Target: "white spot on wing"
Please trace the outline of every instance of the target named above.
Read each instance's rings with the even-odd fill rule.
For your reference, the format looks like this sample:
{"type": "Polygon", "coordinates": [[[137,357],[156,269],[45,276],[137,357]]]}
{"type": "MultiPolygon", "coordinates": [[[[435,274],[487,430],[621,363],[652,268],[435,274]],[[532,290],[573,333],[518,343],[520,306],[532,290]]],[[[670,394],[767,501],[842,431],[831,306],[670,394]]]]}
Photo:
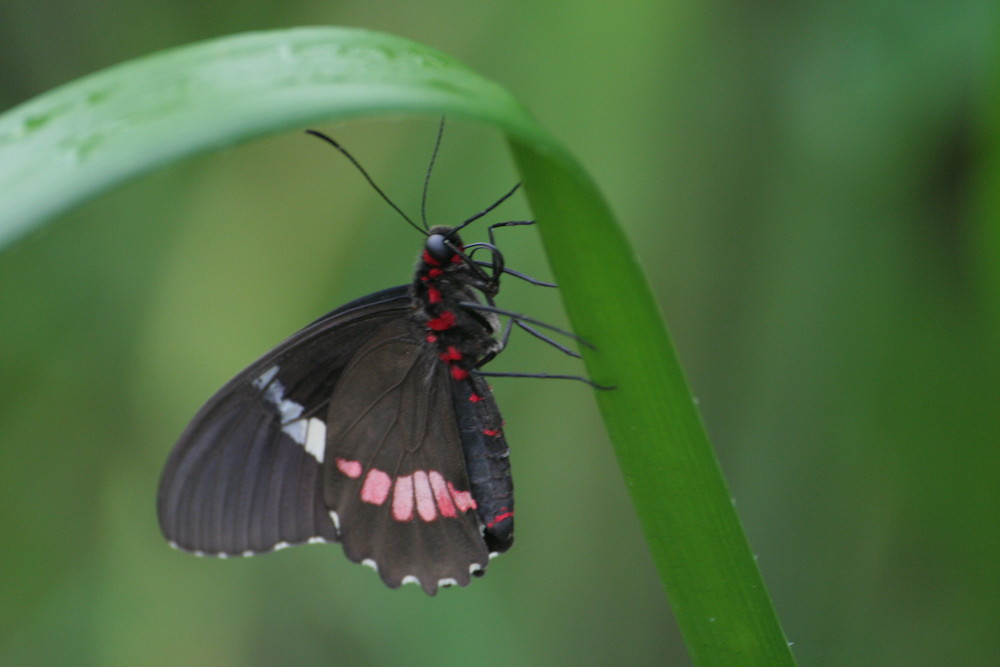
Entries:
{"type": "Polygon", "coordinates": [[[378,564],[372,559],[369,558],[361,560],[361,564],[367,566],[371,568],[376,572],[378,572],[378,564]]]}
{"type": "Polygon", "coordinates": [[[304,443],[305,450],[309,453],[320,463],[324,462],[324,457],[326,446],[326,426],[324,422],[317,418],[309,418],[307,425],[307,436],[304,443]]]}
{"type": "Polygon", "coordinates": [[[253,381],[252,385],[257,389],[261,389],[267,386],[278,372],[279,368],[276,364],[265,371],[253,381]]]}
{"type": "Polygon", "coordinates": [[[326,439],[326,427],[323,421],[316,418],[300,419],[305,407],[295,401],[285,397],[285,386],[275,378],[280,368],[276,365],[271,367],[255,379],[252,384],[255,388],[263,390],[264,400],[277,408],[283,425],[282,430],[296,443],[303,446],[305,450],[321,464],[324,459],[326,439]]]}
{"type": "Polygon", "coordinates": [[[295,442],[299,444],[304,444],[306,440],[308,428],[306,421],[301,419],[285,424],[281,429],[295,442]]]}
{"type": "MultiPolygon", "coordinates": [[[[173,548],[200,557],[224,559],[242,557],[246,557],[279,551],[289,547],[301,544],[306,544],[329,543],[336,542],[336,539],[329,539],[319,536],[309,537],[306,541],[292,543],[285,541],[280,541],[268,548],[260,551],[248,550],[241,552],[227,552],[223,551],[215,552],[207,552],[195,549],[188,549],[179,545],[174,541],[168,541],[168,545],[173,548]]],[[[331,512],[331,517],[339,528],[339,521],[337,520],[335,512],[331,512]]],[[[373,560],[370,566],[375,567],[373,560]]]]}
{"type": "MultiPolygon", "coordinates": [[[[281,414],[283,423],[291,421],[299,418],[303,411],[303,406],[289,399],[284,399],[276,404],[281,414]]],[[[281,387],[282,396],[284,393],[284,389],[280,382],[276,381],[273,386],[281,387]]]]}
{"type": "Polygon", "coordinates": [[[340,534],[340,521],[338,513],[332,510],[329,513],[330,518],[332,521],[338,534],[340,534]]]}
{"type": "Polygon", "coordinates": [[[266,401],[276,406],[280,406],[281,401],[284,394],[284,388],[281,382],[277,380],[273,380],[264,390],[264,397],[266,401]]]}
{"type": "Polygon", "coordinates": [[[302,414],[303,409],[301,405],[294,401],[285,399],[285,388],[281,381],[275,377],[279,369],[277,365],[267,370],[254,380],[252,384],[255,388],[263,390],[264,400],[278,408],[283,423],[295,420],[302,414]]]}
{"type": "Polygon", "coordinates": [[[412,575],[407,575],[402,578],[402,584],[412,584],[421,585],[420,581],[416,576],[412,575]]]}
{"type": "Polygon", "coordinates": [[[448,587],[457,585],[457,580],[453,578],[443,578],[438,581],[438,586],[443,588],[444,587],[448,587]]]}

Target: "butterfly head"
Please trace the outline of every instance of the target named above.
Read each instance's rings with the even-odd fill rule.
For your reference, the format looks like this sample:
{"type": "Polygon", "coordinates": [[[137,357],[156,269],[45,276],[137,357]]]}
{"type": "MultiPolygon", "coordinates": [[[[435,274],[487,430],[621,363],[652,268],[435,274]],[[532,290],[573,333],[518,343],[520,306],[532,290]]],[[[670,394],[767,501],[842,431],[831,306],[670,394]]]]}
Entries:
{"type": "Polygon", "coordinates": [[[424,260],[431,264],[436,264],[444,266],[454,262],[463,255],[463,245],[460,237],[448,226],[435,226],[430,229],[425,242],[425,251],[424,260]]]}

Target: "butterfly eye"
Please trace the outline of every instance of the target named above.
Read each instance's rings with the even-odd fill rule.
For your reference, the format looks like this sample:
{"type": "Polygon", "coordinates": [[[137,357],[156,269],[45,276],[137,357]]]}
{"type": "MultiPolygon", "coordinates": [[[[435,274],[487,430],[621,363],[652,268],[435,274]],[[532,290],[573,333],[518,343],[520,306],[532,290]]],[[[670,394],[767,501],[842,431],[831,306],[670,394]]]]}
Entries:
{"type": "Polygon", "coordinates": [[[443,234],[431,234],[426,241],[425,248],[432,258],[440,262],[446,262],[455,254],[453,249],[443,234]]]}

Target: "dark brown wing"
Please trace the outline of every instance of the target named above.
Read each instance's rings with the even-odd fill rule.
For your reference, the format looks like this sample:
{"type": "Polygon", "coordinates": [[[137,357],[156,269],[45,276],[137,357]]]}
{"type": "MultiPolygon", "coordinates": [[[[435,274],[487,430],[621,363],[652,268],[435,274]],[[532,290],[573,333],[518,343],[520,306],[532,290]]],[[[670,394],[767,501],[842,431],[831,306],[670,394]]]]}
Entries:
{"type": "Polygon", "coordinates": [[[411,308],[407,287],[398,287],[365,297],[335,310],[298,332],[238,375],[214,395],[196,415],[175,446],[162,473],[158,495],[158,514],[162,532],[176,547],[206,555],[249,555],[308,541],[335,541],[338,534],[323,502],[322,469],[328,403],[343,370],[363,344],[387,322],[406,318],[411,308]]]}
{"type": "Polygon", "coordinates": [[[326,506],[338,518],[341,540],[348,558],[374,566],[388,586],[393,587],[416,581],[432,596],[440,586],[469,584],[470,574],[483,572],[490,558],[470,488],[452,396],[452,383],[447,365],[440,361],[434,348],[425,344],[421,328],[405,318],[386,323],[355,356],[341,374],[330,402],[328,441],[324,463],[324,495],[326,506]]]}

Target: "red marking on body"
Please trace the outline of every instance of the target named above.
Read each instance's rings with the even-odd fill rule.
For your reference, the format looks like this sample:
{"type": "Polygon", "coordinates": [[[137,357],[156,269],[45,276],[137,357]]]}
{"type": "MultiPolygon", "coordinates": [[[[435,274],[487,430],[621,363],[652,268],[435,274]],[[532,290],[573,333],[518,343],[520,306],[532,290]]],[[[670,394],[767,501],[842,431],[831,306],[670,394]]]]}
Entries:
{"type": "Polygon", "coordinates": [[[441,302],[442,298],[441,292],[437,287],[429,286],[427,291],[428,301],[431,304],[436,304],[441,302]]]}
{"type": "Polygon", "coordinates": [[[469,491],[458,491],[451,482],[447,482],[448,490],[458,510],[463,512],[477,508],[476,502],[469,491]]]}
{"type": "Polygon", "coordinates": [[[418,470],[413,473],[414,489],[417,511],[421,519],[427,522],[437,519],[437,510],[428,475],[424,470],[418,470]]]}
{"type": "Polygon", "coordinates": [[[431,471],[428,476],[431,489],[436,503],[441,516],[448,518],[453,518],[457,516],[457,511],[446,482],[441,474],[436,471],[431,471]]]}
{"type": "Polygon", "coordinates": [[[494,437],[498,435],[499,435],[500,431],[499,430],[491,429],[483,429],[482,432],[485,435],[489,437],[494,437]]]}
{"type": "Polygon", "coordinates": [[[463,368],[454,364],[451,368],[451,375],[453,379],[459,381],[467,379],[469,376],[469,372],[463,368]]]}
{"type": "Polygon", "coordinates": [[[438,268],[431,268],[428,272],[429,278],[436,278],[442,276],[445,270],[438,268]]]}
{"type": "Polygon", "coordinates": [[[359,478],[362,472],[362,466],[360,462],[337,458],[336,463],[338,470],[342,473],[351,478],[359,478]]]}
{"type": "Polygon", "coordinates": [[[441,263],[437,260],[425,249],[422,255],[422,260],[427,264],[431,266],[440,266],[441,263]]]}
{"type": "Polygon", "coordinates": [[[475,393],[471,393],[469,399],[470,402],[475,403],[480,402],[478,401],[484,400],[479,395],[475,393]]]}
{"type": "Polygon", "coordinates": [[[427,326],[434,331],[444,331],[451,328],[455,325],[456,319],[454,312],[450,311],[443,311],[441,315],[428,321],[427,326]]]}
{"type": "Polygon", "coordinates": [[[433,343],[437,342],[438,338],[435,334],[428,334],[425,340],[429,343],[433,343]]]}
{"type": "Polygon", "coordinates": [[[398,477],[395,483],[392,504],[392,515],[395,520],[404,522],[412,520],[413,516],[414,499],[413,486],[413,475],[398,477]]]}
{"type": "Polygon", "coordinates": [[[365,481],[362,487],[360,496],[362,501],[377,505],[382,505],[386,500],[392,487],[392,480],[388,474],[373,467],[365,477],[365,481]]]}
{"type": "Polygon", "coordinates": [[[501,513],[497,514],[488,524],[487,522],[487,528],[491,528],[504,520],[509,519],[513,517],[513,512],[504,507],[505,508],[501,508],[501,513]]]}

